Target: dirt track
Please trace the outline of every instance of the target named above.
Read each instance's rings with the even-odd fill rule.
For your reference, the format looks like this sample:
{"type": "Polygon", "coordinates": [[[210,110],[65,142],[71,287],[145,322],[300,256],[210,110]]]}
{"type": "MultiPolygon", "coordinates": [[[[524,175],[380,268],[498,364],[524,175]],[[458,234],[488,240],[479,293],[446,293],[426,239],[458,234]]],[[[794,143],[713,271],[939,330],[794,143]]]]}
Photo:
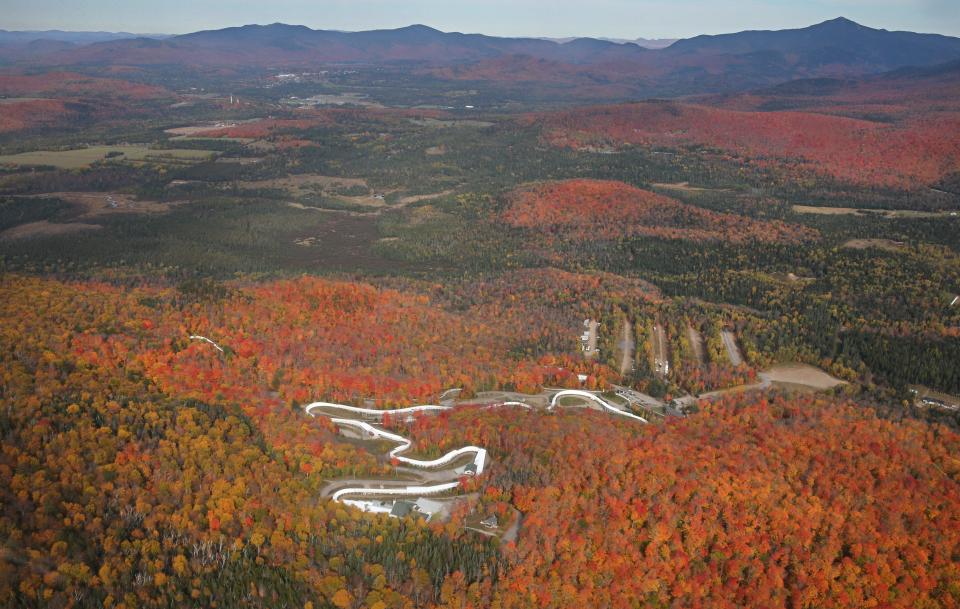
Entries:
{"type": "Polygon", "coordinates": [[[737,366],[743,363],[743,359],[736,342],[736,338],[732,332],[726,330],[722,332],[722,336],[731,364],[737,366]]]}
{"type": "Polygon", "coordinates": [[[664,328],[661,324],[657,324],[652,328],[651,335],[651,344],[653,345],[654,371],[658,374],[666,377],[669,373],[669,353],[667,340],[664,328]]]}
{"type": "Polygon", "coordinates": [[[700,365],[706,364],[706,359],[705,357],[702,338],[699,332],[690,325],[687,329],[688,333],[688,338],[695,356],[695,358],[700,365]]]}
{"type": "Polygon", "coordinates": [[[617,345],[621,352],[620,371],[621,376],[627,374],[633,367],[633,355],[635,346],[633,338],[633,330],[632,325],[628,320],[624,320],[623,329],[620,343],[617,345]]]}

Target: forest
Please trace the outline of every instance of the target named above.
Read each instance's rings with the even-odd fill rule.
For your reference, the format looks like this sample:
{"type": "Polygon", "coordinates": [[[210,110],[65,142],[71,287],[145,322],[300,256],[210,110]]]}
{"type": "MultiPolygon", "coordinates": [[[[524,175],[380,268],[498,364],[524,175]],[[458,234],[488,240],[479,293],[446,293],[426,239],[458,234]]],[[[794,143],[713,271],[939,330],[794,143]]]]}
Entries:
{"type": "MultiPolygon", "coordinates": [[[[323,64],[319,67],[81,63],[55,66],[6,64],[0,47],[0,606],[15,608],[528,609],[582,607],[959,608],[960,593],[960,80],[955,66],[866,77],[814,78],[748,90],[715,90],[718,80],[764,82],[725,55],[692,98],[634,101],[640,84],[613,60],[592,66],[508,54],[455,66],[323,64]],[[483,448],[487,466],[476,476],[463,460],[425,471],[400,462],[373,426],[410,441],[406,456],[427,461],[465,447],[483,448]],[[392,491],[438,482],[455,487],[428,497],[445,506],[437,514],[395,513],[392,491]],[[380,512],[334,499],[334,490],[359,484],[380,512]],[[306,406],[336,403],[337,415],[313,416],[306,406]]],[[[692,87],[694,55],[676,55],[680,73],[645,75],[664,94],[692,87]]]]}

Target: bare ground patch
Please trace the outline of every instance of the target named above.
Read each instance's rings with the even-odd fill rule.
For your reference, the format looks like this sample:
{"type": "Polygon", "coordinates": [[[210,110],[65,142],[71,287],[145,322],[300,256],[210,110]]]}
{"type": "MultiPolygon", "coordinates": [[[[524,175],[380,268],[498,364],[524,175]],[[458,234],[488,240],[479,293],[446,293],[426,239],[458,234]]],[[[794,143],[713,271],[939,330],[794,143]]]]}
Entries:
{"type": "Polygon", "coordinates": [[[762,373],[764,377],[772,382],[793,385],[800,385],[819,390],[829,389],[841,385],[848,384],[844,381],[836,378],[816,367],[804,364],[793,363],[777,365],[762,373]]]}

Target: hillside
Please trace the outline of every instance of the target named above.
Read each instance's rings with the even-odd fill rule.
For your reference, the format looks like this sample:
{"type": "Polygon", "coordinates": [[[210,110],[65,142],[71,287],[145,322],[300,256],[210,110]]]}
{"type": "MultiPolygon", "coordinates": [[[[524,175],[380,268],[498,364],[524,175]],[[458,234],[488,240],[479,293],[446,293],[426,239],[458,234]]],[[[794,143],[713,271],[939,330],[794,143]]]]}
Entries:
{"type": "Polygon", "coordinates": [[[797,227],[790,227],[781,222],[760,222],[741,216],[713,212],[619,182],[594,180],[567,180],[521,188],[508,195],[509,203],[502,215],[502,220],[509,225],[577,241],[587,241],[645,236],[653,236],[668,239],[686,239],[698,241],[723,240],[729,242],[749,240],[793,242],[813,238],[814,232],[797,227]]]}
{"type": "Polygon", "coordinates": [[[627,105],[590,108],[544,116],[543,123],[547,140],[556,145],[576,147],[618,147],[632,145],[678,148],[693,146],[706,146],[771,166],[785,161],[799,163],[794,171],[811,171],[849,182],[910,188],[934,184],[945,176],[960,170],[960,140],[956,136],[960,127],[960,114],[953,112],[930,112],[892,123],[807,112],[785,111],[741,111],[675,102],[654,101],[627,105]]]}
{"type": "Polygon", "coordinates": [[[892,122],[925,115],[960,112],[960,60],[927,67],[907,67],[880,74],[856,78],[823,78],[794,80],[775,86],[732,95],[705,97],[702,101],[709,105],[740,110],[799,110],[848,116],[855,118],[866,117],[892,122]]]}

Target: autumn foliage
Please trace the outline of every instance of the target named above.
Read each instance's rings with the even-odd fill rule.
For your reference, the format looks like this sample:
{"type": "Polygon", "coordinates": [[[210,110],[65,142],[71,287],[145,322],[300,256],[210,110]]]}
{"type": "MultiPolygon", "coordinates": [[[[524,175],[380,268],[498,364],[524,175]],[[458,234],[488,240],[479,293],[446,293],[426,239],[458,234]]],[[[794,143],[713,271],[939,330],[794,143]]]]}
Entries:
{"type": "Polygon", "coordinates": [[[0,104],[0,133],[20,131],[37,128],[63,127],[78,119],[87,117],[110,118],[124,112],[136,112],[138,105],[154,100],[173,97],[172,93],[160,87],[111,78],[96,77],[67,72],[53,72],[45,74],[0,73],[0,97],[11,97],[0,104]]]}
{"type": "Polygon", "coordinates": [[[52,96],[64,98],[95,97],[138,99],[147,99],[167,97],[173,95],[164,88],[120,79],[99,77],[70,72],[51,72],[40,74],[0,73],[0,95],[13,97],[44,96],[52,96]]]}
{"type": "Polygon", "coordinates": [[[883,123],[847,117],[805,112],[778,111],[770,112],[741,111],[675,102],[655,101],[627,105],[598,107],[548,115],[542,118],[546,137],[552,144],[577,148],[633,145],[675,148],[704,145],[775,167],[789,160],[799,164],[795,170],[814,171],[840,180],[861,184],[900,187],[913,187],[932,184],[947,174],[960,170],[960,114],[933,112],[896,123],[883,123]]]}
{"type": "Polygon", "coordinates": [[[613,276],[525,270],[464,290],[418,283],[403,291],[353,282],[304,278],[258,283],[171,286],[126,280],[73,282],[7,275],[0,282],[0,539],[0,605],[29,607],[326,606],[390,608],[693,607],[959,607],[960,437],[945,428],[916,422],[880,420],[861,406],[817,397],[731,397],[685,419],[650,426],[595,411],[463,407],[436,417],[417,417],[406,430],[420,454],[434,454],[471,443],[490,450],[489,470],[468,483],[472,505],[508,520],[516,509],[523,515],[518,539],[505,544],[464,529],[465,509],[456,510],[449,521],[427,524],[367,515],[319,497],[325,481],[353,476],[390,476],[393,467],[362,446],[338,440],[328,420],[307,417],[296,403],[323,397],[388,405],[428,400],[440,388],[462,383],[469,390],[570,382],[573,371],[589,373],[594,384],[615,378],[609,368],[570,357],[564,312],[576,318],[596,313],[590,302],[601,294],[651,303],[658,294],[643,282],[613,276]],[[211,335],[225,350],[185,338],[191,333],[211,335]]]}
{"type": "Polygon", "coordinates": [[[540,184],[520,189],[511,194],[509,205],[502,215],[502,220],[512,226],[526,228],[583,241],[649,236],[671,239],[742,241],[751,240],[781,242],[796,242],[813,237],[815,233],[810,229],[778,222],[758,221],[741,216],[710,211],[616,181],[577,179],[540,184]]]}
{"type": "Polygon", "coordinates": [[[561,412],[549,417],[521,411],[461,411],[423,433],[420,442],[448,447],[467,440],[492,447],[498,465],[488,484],[524,512],[523,533],[508,555],[513,562],[498,587],[502,607],[866,607],[956,607],[960,602],[958,551],[960,547],[960,459],[960,435],[921,423],[881,421],[857,406],[808,397],[772,400],[738,397],[707,407],[704,414],[671,425],[640,429],[591,411],[561,412]]]}
{"type": "Polygon", "coordinates": [[[37,99],[33,100],[5,103],[0,114],[0,133],[18,131],[31,128],[57,126],[77,115],[77,111],[61,100],[49,99],[37,99]]]}

